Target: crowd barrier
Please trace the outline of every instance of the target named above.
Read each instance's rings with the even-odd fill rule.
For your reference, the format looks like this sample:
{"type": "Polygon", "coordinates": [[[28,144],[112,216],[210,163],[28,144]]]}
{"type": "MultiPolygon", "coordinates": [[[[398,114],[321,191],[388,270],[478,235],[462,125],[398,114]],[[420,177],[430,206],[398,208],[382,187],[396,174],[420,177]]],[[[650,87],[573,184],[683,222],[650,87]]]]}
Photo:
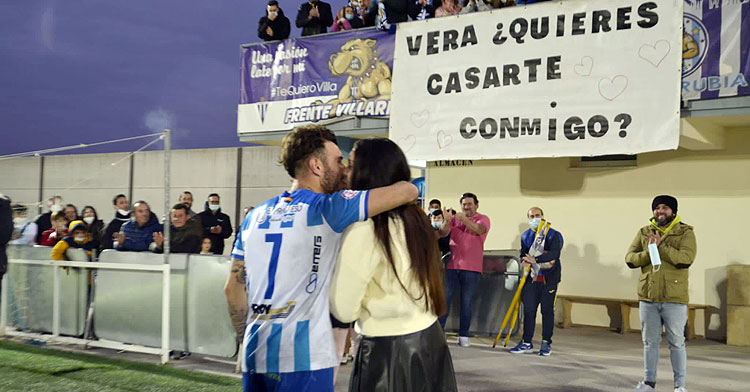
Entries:
{"type": "MultiPolygon", "coordinates": [[[[484,252],[483,273],[474,297],[473,310],[470,333],[495,336],[509,307],[520,280],[520,259],[518,250],[489,250],[484,252]]],[[[445,331],[458,331],[460,310],[460,292],[455,292],[450,309],[450,313],[446,321],[445,331]]],[[[519,330],[520,322],[516,322],[515,327],[510,334],[514,334],[519,330]]],[[[521,316],[519,311],[519,321],[521,316]]]]}
{"type": "MultiPolygon", "coordinates": [[[[235,334],[227,310],[223,288],[230,269],[230,259],[225,256],[174,254],[169,255],[169,315],[162,314],[162,298],[164,279],[158,272],[164,261],[163,255],[146,252],[121,252],[106,250],[99,257],[99,264],[112,267],[97,270],[94,284],[93,324],[96,337],[104,341],[148,347],[162,347],[162,341],[165,337],[161,328],[166,316],[169,327],[168,349],[230,358],[236,351],[235,334]],[[135,270],[139,265],[150,270],[135,270]]],[[[22,331],[55,335],[54,304],[54,284],[55,266],[49,261],[50,247],[8,246],[8,256],[11,261],[5,278],[7,302],[4,306],[7,326],[22,331]],[[47,265],[27,264],[36,260],[47,265]]],[[[518,251],[485,251],[484,271],[475,297],[471,333],[495,335],[519,282],[519,266],[518,251]]],[[[70,268],[66,271],[59,270],[59,334],[77,337],[83,337],[88,309],[88,270],[81,268],[70,268]]],[[[456,295],[445,330],[457,330],[459,310],[458,303],[460,295],[456,295]]],[[[87,257],[81,249],[70,249],[66,255],[72,261],[86,261],[87,257]]]]}

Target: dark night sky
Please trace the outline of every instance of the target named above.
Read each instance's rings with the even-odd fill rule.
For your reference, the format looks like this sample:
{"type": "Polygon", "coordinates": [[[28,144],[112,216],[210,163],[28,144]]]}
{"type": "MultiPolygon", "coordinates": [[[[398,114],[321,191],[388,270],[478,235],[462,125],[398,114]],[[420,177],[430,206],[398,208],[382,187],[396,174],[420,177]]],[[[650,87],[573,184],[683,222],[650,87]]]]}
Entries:
{"type": "MultiPolygon", "coordinates": [[[[257,21],[264,13],[266,0],[227,0],[107,1],[5,0],[0,3],[0,155],[142,135],[169,126],[173,131],[173,148],[206,148],[240,146],[236,132],[236,108],[239,96],[240,44],[260,41],[256,36],[257,21]]],[[[133,151],[148,141],[138,140],[71,152],[98,152],[133,151]]],[[[293,25],[300,0],[280,0],[280,5],[293,25]]],[[[329,1],[335,13],[346,1],[329,1]]],[[[292,37],[299,37],[299,29],[293,27],[292,37]]]]}

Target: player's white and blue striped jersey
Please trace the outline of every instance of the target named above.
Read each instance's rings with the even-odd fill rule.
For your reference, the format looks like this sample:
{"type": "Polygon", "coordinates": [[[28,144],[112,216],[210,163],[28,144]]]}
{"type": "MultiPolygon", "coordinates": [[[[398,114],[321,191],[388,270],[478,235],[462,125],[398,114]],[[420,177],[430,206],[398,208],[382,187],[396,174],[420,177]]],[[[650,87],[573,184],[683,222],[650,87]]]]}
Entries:
{"type": "Polygon", "coordinates": [[[343,230],[354,222],[367,220],[368,191],[342,191],[330,195],[320,194],[307,190],[297,190],[292,193],[285,192],[252,210],[242,223],[232,256],[245,261],[246,281],[249,310],[242,350],[242,371],[252,373],[282,373],[323,369],[338,365],[339,359],[336,354],[329,314],[329,288],[343,230]]]}

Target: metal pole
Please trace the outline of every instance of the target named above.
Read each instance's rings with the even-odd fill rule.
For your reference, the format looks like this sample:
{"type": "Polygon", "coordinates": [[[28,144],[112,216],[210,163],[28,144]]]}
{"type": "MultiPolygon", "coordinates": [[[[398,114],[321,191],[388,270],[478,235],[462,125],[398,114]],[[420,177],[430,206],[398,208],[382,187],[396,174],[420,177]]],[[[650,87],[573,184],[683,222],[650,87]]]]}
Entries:
{"type": "Polygon", "coordinates": [[[45,202],[43,189],[44,185],[44,165],[45,157],[40,155],[40,159],[39,190],[38,199],[40,202],[38,209],[38,214],[41,215],[43,210],[44,200],[45,202]]]}
{"type": "Polygon", "coordinates": [[[242,147],[237,148],[237,157],[236,186],[235,201],[236,199],[235,208],[235,227],[238,228],[241,226],[241,215],[244,208],[241,203],[242,185],[242,174],[243,152],[242,147]]]}
{"type": "Polygon", "coordinates": [[[169,207],[170,199],[170,176],[171,132],[169,129],[164,129],[164,209],[166,217],[164,223],[163,262],[164,272],[163,270],[162,305],[162,327],[161,346],[162,350],[161,363],[165,364],[169,361],[170,328],[170,276],[171,272],[169,264],[171,212],[169,207]]]}
{"type": "Polygon", "coordinates": [[[0,335],[5,335],[6,331],[8,311],[8,289],[9,279],[7,273],[2,276],[0,291],[0,335]]]}
{"type": "Polygon", "coordinates": [[[127,195],[129,203],[132,205],[133,201],[133,196],[134,174],[134,163],[135,155],[134,153],[130,155],[129,162],[129,174],[128,191],[127,195]]]}
{"type": "Polygon", "coordinates": [[[52,336],[56,338],[59,336],[60,330],[60,271],[61,267],[53,267],[54,272],[53,277],[53,304],[52,327],[52,336]]]}

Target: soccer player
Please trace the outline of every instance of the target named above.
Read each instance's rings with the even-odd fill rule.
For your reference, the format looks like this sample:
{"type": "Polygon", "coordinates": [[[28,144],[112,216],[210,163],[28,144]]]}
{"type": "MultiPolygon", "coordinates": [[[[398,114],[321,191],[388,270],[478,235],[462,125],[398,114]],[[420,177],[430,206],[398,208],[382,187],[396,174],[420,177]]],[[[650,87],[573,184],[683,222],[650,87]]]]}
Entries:
{"type": "Polygon", "coordinates": [[[329,313],[329,286],[343,231],[348,225],[415,200],[419,194],[416,186],[404,181],[389,186],[366,191],[344,190],[347,174],[334,134],[323,126],[297,127],[282,140],[281,164],[295,180],[291,190],[258,206],[246,216],[240,228],[232,256],[233,264],[225,288],[231,318],[239,336],[243,336],[241,352],[244,391],[333,391],[333,368],[338,365],[329,313]]]}

